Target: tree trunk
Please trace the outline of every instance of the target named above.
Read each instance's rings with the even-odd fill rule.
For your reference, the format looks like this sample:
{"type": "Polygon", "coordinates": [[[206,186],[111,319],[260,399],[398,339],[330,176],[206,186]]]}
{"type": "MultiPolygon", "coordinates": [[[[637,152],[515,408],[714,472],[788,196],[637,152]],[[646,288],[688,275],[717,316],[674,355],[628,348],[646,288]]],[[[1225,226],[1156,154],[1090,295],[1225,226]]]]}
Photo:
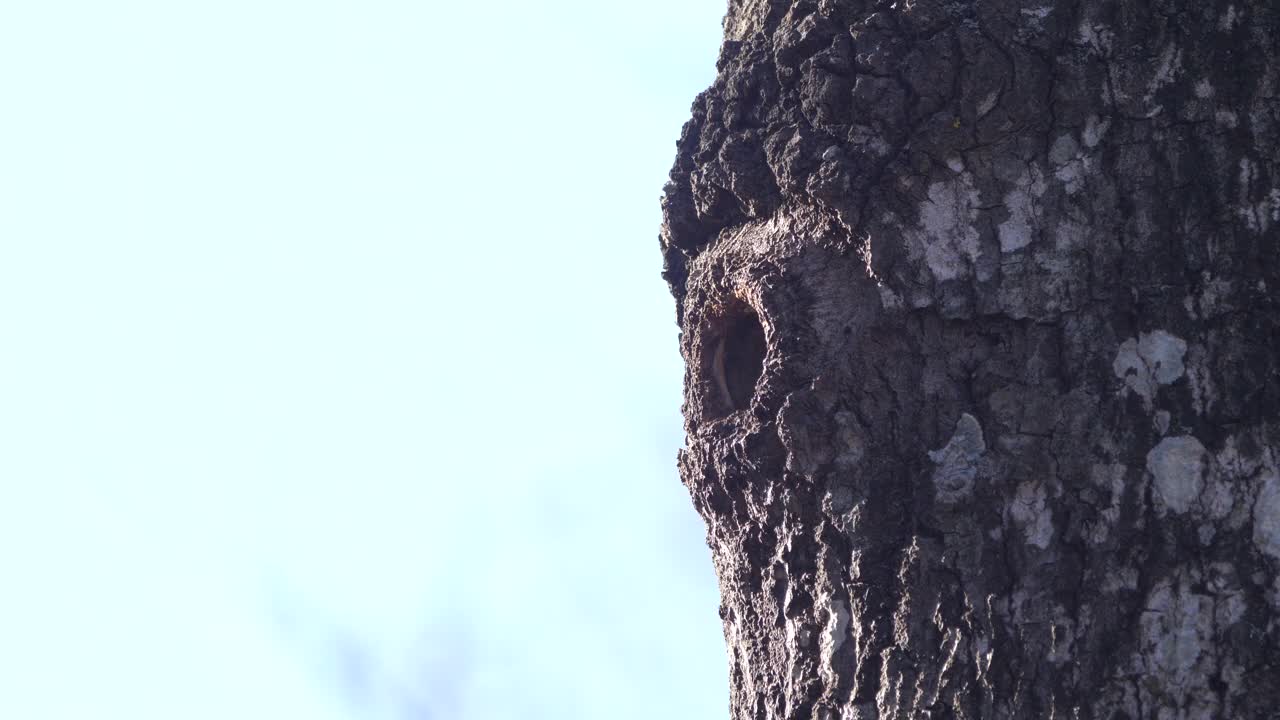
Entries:
{"type": "Polygon", "coordinates": [[[715,85],[696,100],[664,198],[663,252],[682,330],[687,444],[678,465],[705,526],[721,588],[735,720],[899,718],[1278,718],[1280,702],[1280,307],[1280,8],[1273,0],[897,1],[731,0],[715,85]]]}

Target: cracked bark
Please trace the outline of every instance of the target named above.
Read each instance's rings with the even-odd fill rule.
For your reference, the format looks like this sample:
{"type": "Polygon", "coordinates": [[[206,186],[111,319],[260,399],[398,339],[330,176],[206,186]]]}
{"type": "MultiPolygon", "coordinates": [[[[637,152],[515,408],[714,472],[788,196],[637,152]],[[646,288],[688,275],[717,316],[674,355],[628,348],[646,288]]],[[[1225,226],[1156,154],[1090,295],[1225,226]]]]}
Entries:
{"type": "Polygon", "coordinates": [[[735,720],[893,718],[1277,718],[1280,712],[1280,316],[1280,9],[1270,1],[901,2],[730,0],[716,82],[695,101],[663,201],[662,249],[682,331],[687,445],[679,457],[680,474],[705,525],[720,586],[735,720]]]}

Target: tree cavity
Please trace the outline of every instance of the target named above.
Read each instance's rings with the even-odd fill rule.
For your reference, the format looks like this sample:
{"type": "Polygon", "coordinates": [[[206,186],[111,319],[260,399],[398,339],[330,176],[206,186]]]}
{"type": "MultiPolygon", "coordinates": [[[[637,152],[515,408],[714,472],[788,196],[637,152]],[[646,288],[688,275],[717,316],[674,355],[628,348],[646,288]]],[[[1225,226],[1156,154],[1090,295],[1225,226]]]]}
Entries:
{"type": "Polygon", "coordinates": [[[765,332],[757,312],[745,303],[737,303],[724,314],[715,341],[711,370],[716,388],[726,409],[731,412],[747,409],[754,395],[757,382],[762,374],[767,348],[765,332]]]}

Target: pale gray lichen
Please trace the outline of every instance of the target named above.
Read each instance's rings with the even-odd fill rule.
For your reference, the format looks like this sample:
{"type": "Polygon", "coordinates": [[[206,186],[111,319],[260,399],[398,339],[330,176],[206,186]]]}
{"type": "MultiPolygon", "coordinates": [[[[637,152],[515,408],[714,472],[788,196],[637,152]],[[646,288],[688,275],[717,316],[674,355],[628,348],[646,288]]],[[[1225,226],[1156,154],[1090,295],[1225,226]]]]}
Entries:
{"type": "Polygon", "coordinates": [[[1138,353],[1147,365],[1153,378],[1158,384],[1165,385],[1171,384],[1181,376],[1185,369],[1183,361],[1187,348],[1187,342],[1162,330],[1158,330],[1151,333],[1141,333],[1138,340],[1138,353]]]}
{"type": "Polygon", "coordinates": [[[1113,45],[1115,34],[1105,23],[1097,23],[1087,18],[1082,20],[1077,29],[1079,41],[1098,55],[1109,55],[1113,45]]]}
{"type": "Polygon", "coordinates": [[[1122,343],[1113,362],[1113,371],[1117,378],[1123,380],[1128,387],[1139,395],[1149,404],[1154,395],[1154,388],[1151,381],[1150,372],[1146,364],[1139,356],[1137,340],[1132,338],[1122,343]]]}
{"type": "Polygon", "coordinates": [[[1065,191],[1069,194],[1074,194],[1083,189],[1086,175],[1093,169],[1094,159],[1083,153],[1074,136],[1070,134],[1063,134],[1055,141],[1050,151],[1049,159],[1054,169],[1054,175],[1063,185],[1065,191]]]}
{"type": "Polygon", "coordinates": [[[1218,25],[1218,29],[1223,32],[1230,32],[1240,21],[1244,13],[1240,11],[1233,5],[1228,5],[1227,9],[1219,19],[1218,25]]]}
{"type": "Polygon", "coordinates": [[[1097,146],[1105,135],[1111,124],[1110,120],[1106,120],[1100,119],[1098,115],[1094,114],[1089,116],[1086,120],[1085,126],[1082,132],[1082,139],[1086,147],[1093,148],[1097,146]]]}
{"type": "Polygon", "coordinates": [[[1050,508],[1046,505],[1047,496],[1043,483],[1036,481],[1026,481],[1019,484],[1016,495],[1009,507],[1010,518],[1022,529],[1024,537],[1027,543],[1043,550],[1049,547],[1053,534],[1053,526],[1050,508]]]}
{"type": "Polygon", "coordinates": [[[1140,623],[1142,642],[1142,654],[1138,660],[1141,670],[1148,674],[1152,682],[1162,684],[1161,691],[1185,694],[1190,688],[1184,687],[1194,675],[1202,675],[1195,670],[1213,636],[1213,597],[1192,592],[1186,577],[1179,582],[1162,581],[1150,592],[1140,623]]]}
{"type": "Polygon", "coordinates": [[[978,260],[980,235],[976,226],[980,204],[980,196],[971,174],[961,172],[953,181],[932,183],[928,190],[928,199],[920,204],[918,228],[908,233],[908,239],[917,247],[916,252],[922,255],[928,268],[937,280],[944,281],[968,276],[971,266],[978,260]]]}
{"type": "Polygon", "coordinates": [[[1053,10],[1053,6],[1045,6],[1037,8],[1025,9],[1020,10],[1022,15],[1031,19],[1033,23],[1037,25],[1051,14],[1053,10]]]}
{"type": "Polygon", "coordinates": [[[1148,86],[1144,101],[1149,104],[1153,101],[1156,94],[1161,88],[1173,82],[1182,68],[1182,51],[1175,45],[1171,43],[1162,51],[1158,65],[1148,86]]]}
{"type": "Polygon", "coordinates": [[[1280,190],[1270,189],[1257,201],[1253,200],[1255,186],[1262,178],[1257,164],[1248,158],[1242,158],[1239,163],[1237,216],[1242,219],[1248,228],[1255,233],[1266,233],[1273,222],[1280,220],[1280,190]]]}
{"type": "Polygon", "coordinates": [[[930,459],[938,466],[933,475],[938,502],[952,503],[964,498],[972,491],[977,472],[978,460],[986,450],[982,429],[978,421],[970,414],[964,412],[958,420],[952,437],[944,448],[927,453],[930,459]]]}
{"type": "Polygon", "coordinates": [[[1157,330],[1150,333],[1141,333],[1138,338],[1131,338],[1122,343],[1113,362],[1113,372],[1150,407],[1159,386],[1172,384],[1184,374],[1186,369],[1184,361],[1188,346],[1185,341],[1163,330],[1157,330]]]}
{"type": "Polygon", "coordinates": [[[1232,297],[1235,291],[1235,285],[1231,280],[1220,277],[1216,277],[1205,271],[1201,275],[1200,292],[1198,298],[1188,294],[1184,301],[1184,306],[1193,317],[1197,315],[1201,318],[1212,318],[1232,309],[1223,301],[1232,297]]]}
{"type": "Polygon", "coordinates": [[[1205,482],[1204,476],[1206,451],[1202,443],[1194,436],[1166,437],[1147,454],[1146,462],[1148,470],[1154,478],[1156,493],[1167,509],[1180,514],[1189,511],[1199,499],[1204,490],[1205,482]]]}
{"type": "Polygon", "coordinates": [[[1201,505],[1206,516],[1215,521],[1223,521],[1229,516],[1236,505],[1236,494],[1234,488],[1230,485],[1217,480],[1216,466],[1208,465],[1209,471],[1205,479],[1205,487],[1201,497],[1201,505]]]}
{"type": "Polygon", "coordinates": [[[1161,710],[1150,717],[1200,719],[1238,716],[1222,706],[1223,696],[1211,689],[1214,675],[1229,685],[1238,684],[1240,668],[1220,651],[1223,631],[1243,618],[1247,605],[1241,594],[1213,584],[1211,577],[1207,588],[1201,571],[1185,567],[1175,571],[1173,576],[1158,581],[1147,596],[1139,623],[1140,645],[1133,659],[1133,672],[1142,676],[1138,691],[1143,704],[1158,706],[1161,710]]]}
{"type": "Polygon", "coordinates": [[[1244,481],[1259,470],[1263,465],[1266,456],[1241,451],[1241,441],[1246,441],[1247,435],[1227,435],[1215,457],[1216,464],[1221,468],[1225,478],[1234,481],[1244,481]]]}
{"type": "Polygon", "coordinates": [[[1256,428],[1237,435],[1228,436],[1223,442],[1221,450],[1215,455],[1213,463],[1214,473],[1220,484],[1232,489],[1232,505],[1221,525],[1233,531],[1245,530],[1256,522],[1255,513],[1267,503],[1258,504],[1258,496],[1267,478],[1280,475],[1274,460],[1274,449],[1269,447],[1274,441],[1267,438],[1265,433],[1256,428]],[[1266,448],[1261,452],[1256,451],[1259,446],[1266,448]]]}
{"type": "Polygon", "coordinates": [[[1060,166],[1076,158],[1079,154],[1079,146],[1072,134],[1062,134],[1055,140],[1050,149],[1049,154],[1049,160],[1055,166],[1060,166]]]}
{"type": "Polygon", "coordinates": [[[1121,464],[1095,464],[1091,471],[1092,483],[1106,494],[1107,501],[1099,512],[1099,520],[1090,526],[1088,539],[1095,544],[1101,544],[1108,539],[1111,527],[1120,520],[1122,508],[1121,504],[1125,488],[1125,478],[1128,468],[1121,464]]]}
{"type": "Polygon", "coordinates": [[[1258,495],[1253,507],[1253,525],[1252,540],[1260,551],[1275,559],[1280,561],[1280,476],[1274,473],[1268,473],[1259,486],[1258,495]]]}
{"type": "Polygon", "coordinates": [[[997,229],[1001,250],[1005,253],[1013,252],[1027,246],[1032,242],[1034,229],[1039,223],[1039,210],[1037,206],[1037,200],[1046,190],[1043,173],[1038,167],[1033,166],[1028,170],[1023,172],[1013,189],[1004,196],[1004,203],[1010,217],[1000,224],[997,229]]]}
{"type": "Polygon", "coordinates": [[[1189,349],[1186,365],[1186,373],[1192,394],[1192,408],[1199,414],[1204,414],[1213,410],[1218,401],[1219,395],[1212,373],[1211,357],[1207,350],[1200,346],[1189,349]]]}

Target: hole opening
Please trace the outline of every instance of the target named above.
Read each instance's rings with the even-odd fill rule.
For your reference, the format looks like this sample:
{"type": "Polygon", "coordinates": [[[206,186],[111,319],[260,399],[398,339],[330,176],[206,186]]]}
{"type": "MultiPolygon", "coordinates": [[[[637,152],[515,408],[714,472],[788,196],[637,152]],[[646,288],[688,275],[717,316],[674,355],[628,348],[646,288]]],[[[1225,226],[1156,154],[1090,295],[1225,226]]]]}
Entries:
{"type": "Polygon", "coordinates": [[[744,304],[726,315],[722,332],[716,344],[713,367],[717,388],[725,405],[732,411],[748,409],[755,393],[756,385],[763,371],[767,348],[764,328],[756,312],[744,304]]]}

